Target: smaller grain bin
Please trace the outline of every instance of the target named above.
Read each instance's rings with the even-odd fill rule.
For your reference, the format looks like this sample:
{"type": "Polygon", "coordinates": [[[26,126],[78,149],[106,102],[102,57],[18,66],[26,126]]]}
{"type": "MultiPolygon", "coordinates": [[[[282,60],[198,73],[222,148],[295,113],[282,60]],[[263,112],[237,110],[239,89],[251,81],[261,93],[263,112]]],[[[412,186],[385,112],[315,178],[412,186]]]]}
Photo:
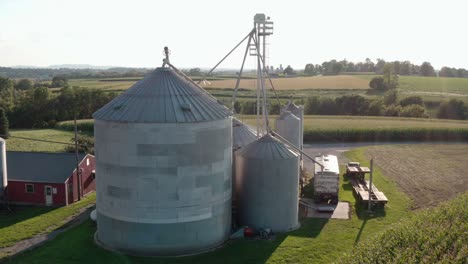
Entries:
{"type": "Polygon", "coordinates": [[[289,111],[282,111],[276,120],[276,132],[282,136],[285,139],[291,143],[296,147],[300,149],[302,142],[300,138],[301,136],[301,120],[289,111]]]}
{"type": "Polygon", "coordinates": [[[6,155],[6,142],[4,139],[0,138],[0,181],[1,179],[0,186],[0,201],[4,200],[5,191],[8,184],[7,172],[6,155]]]}
{"type": "MultiPolygon", "coordinates": [[[[298,106],[291,101],[289,101],[289,102],[283,109],[283,111],[289,111],[294,115],[300,119],[300,129],[299,127],[300,135],[300,145],[299,149],[302,151],[303,151],[303,147],[304,129],[304,107],[302,106],[298,106]]],[[[300,158],[301,162],[301,166],[302,166],[303,158],[301,153],[300,158]]]]}
{"type": "Polygon", "coordinates": [[[235,179],[236,171],[235,173],[236,164],[236,160],[235,156],[236,151],[240,150],[240,149],[256,140],[257,138],[254,130],[239,120],[233,117],[233,161],[232,184],[232,198],[235,202],[237,199],[235,187],[236,177],[235,179]]]}
{"type": "Polygon", "coordinates": [[[298,155],[290,150],[287,146],[275,138],[270,133],[266,135],[239,150],[236,154],[237,167],[236,168],[236,187],[239,205],[239,224],[249,226],[256,228],[270,228],[276,232],[284,232],[299,228],[298,215],[298,196],[299,170],[298,155]]]}

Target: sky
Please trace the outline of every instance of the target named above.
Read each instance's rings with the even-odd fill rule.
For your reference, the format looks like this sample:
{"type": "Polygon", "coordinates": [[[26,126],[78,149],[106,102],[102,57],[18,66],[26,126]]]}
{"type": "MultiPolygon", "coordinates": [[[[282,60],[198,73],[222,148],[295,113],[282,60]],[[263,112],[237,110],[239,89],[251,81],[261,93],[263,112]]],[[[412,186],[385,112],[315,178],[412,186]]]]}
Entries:
{"type": "MultiPolygon", "coordinates": [[[[348,0],[268,1],[238,0],[226,1],[204,0],[190,1],[170,0],[166,1],[72,0],[0,0],[0,66],[15,66],[19,65],[44,66],[59,64],[90,64],[100,66],[157,67],[161,65],[163,47],[168,46],[171,51],[171,62],[179,68],[196,67],[208,68],[214,65],[253,28],[253,16],[257,13],[265,13],[274,23],[274,33],[269,39],[268,64],[276,67],[290,65],[295,69],[303,69],[306,63],[318,64],[331,59],[346,59],[354,62],[382,58],[387,61],[408,60],[418,65],[427,60],[437,69],[443,66],[468,68],[468,14],[468,0],[423,1],[415,0],[370,1],[348,0]]],[[[240,68],[244,45],[219,67],[225,68],[240,68]]],[[[246,66],[253,69],[256,61],[250,56],[246,66]]]]}

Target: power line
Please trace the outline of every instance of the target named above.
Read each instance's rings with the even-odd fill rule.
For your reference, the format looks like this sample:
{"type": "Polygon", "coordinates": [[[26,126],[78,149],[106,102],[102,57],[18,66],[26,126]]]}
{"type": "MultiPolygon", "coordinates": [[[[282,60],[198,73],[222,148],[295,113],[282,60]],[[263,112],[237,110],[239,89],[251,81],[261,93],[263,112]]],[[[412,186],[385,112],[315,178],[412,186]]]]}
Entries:
{"type": "MultiPolygon", "coordinates": [[[[12,136],[0,135],[0,137],[7,138],[13,138],[26,140],[33,141],[41,142],[58,144],[75,146],[75,143],[68,143],[64,142],[47,140],[30,138],[26,137],[12,136]]],[[[85,147],[94,147],[94,145],[90,145],[78,144],[78,146],[85,147]]]]}

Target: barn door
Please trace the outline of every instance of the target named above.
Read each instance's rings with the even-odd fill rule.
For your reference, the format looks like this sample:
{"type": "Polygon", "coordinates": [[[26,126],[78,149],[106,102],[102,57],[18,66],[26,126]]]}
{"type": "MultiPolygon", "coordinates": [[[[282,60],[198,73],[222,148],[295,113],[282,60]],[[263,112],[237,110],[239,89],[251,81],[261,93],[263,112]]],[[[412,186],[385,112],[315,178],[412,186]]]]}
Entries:
{"type": "Polygon", "coordinates": [[[45,186],[45,201],[47,206],[53,205],[53,198],[52,187],[50,186],[45,186]]]}

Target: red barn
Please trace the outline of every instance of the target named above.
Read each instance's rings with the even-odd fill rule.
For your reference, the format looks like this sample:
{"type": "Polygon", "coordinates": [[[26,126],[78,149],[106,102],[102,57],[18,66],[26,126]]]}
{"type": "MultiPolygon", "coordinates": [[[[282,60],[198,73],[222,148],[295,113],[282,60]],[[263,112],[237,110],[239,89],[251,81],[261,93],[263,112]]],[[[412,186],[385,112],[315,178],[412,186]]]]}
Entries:
{"type": "MultiPolygon", "coordinates": [[[[23,152],[7,151],[7,167],[8,179],[7,194],[9,202],[13,204],[28,204],[54,206],[68,205],[78,200],[78,178],[76,174],[76,158],[75,154],[67,153],[53,153],[23,152]]],[[[82,192],[83,196],[95,190],[95,157],[88,154],[79,154],[79,164],[81,179],[82,192]]]]}

